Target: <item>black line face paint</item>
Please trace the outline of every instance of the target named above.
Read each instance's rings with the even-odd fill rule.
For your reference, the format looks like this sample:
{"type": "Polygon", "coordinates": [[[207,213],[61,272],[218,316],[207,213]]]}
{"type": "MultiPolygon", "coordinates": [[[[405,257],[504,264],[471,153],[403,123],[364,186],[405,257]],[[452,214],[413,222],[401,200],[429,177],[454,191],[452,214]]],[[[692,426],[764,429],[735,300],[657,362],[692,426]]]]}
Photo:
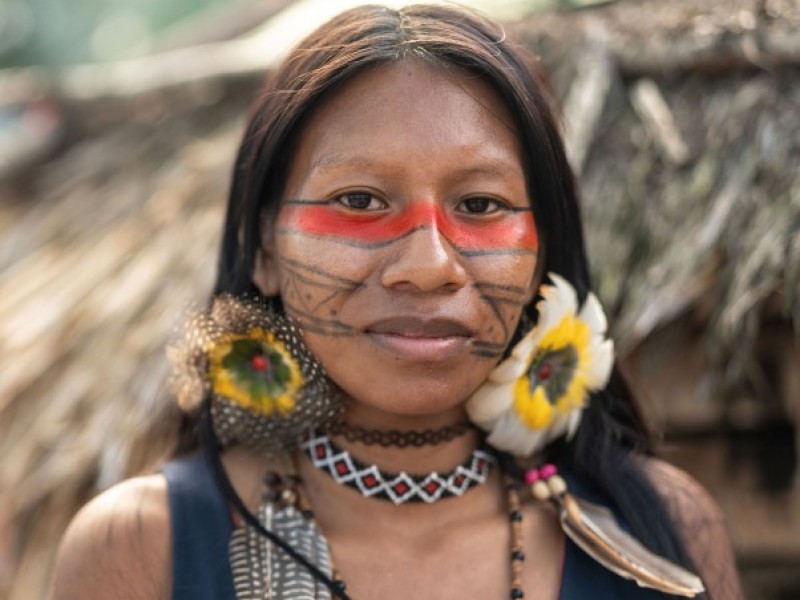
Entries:
{"type": "MultiPolygon", "coordinates": [[[[360,291],[368,293],[367,283],[353,280],[295,260],[284,258],[284,279],[282,297],[285,306],[302,327],[319,335],[334,337],[345,337],[357,334],[357,328],[341,320],[337,306],[343,303],[352,295],[360,291]]],[[[501,356],[513,333],[511,326],[523,308],[526,297],[526,289],[516,286],[482,281],[472,283],[477,295],[489,310],[486,316],[489,326],[473,340],[472,355],[487,358],[497,358],[501,356]]]]}
{"type": "Polygon", "coordinates": [[[285,307],[303,328],[318,334],[335,337],[353,335],[354,328],[336,317],[337,310],[331,306],[338,305],[337,299],[349,296],[365,284],[326,272],[319,268],[304,264],[299,261],[283,257],[284,275],[282,298],[285,307]]]}

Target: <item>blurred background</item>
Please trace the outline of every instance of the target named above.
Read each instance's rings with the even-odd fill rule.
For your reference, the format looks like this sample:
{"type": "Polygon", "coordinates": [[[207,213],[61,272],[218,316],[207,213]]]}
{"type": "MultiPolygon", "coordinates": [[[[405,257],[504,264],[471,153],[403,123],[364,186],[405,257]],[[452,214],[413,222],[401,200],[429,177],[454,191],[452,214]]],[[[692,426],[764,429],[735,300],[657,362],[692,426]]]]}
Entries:
{"type": "MultiPolygon", "coordinates": [[[[264,75],[294,41],[329,16],[359,2],[324,0],[0,0],[0,595],[0,599],[43,599],[55,547],[70,517],[87,499],[120,479],[153,468],[168,450],[178,416],[164,388],[168,372],[163,350],[190,302],[203,303],[211,286],[231,164],[249,103],[264,75]]],[[[582,182],[585,223],[597,290],[613,320],[613,332],[625,367],[662,442],[662,455],[691,473],[709,489],[726,514],[749,598],[771,600],[800,599],[800,300],[800,0],[487,0],[466,3],[498,18],[542,58],[561,104],[570,159],[582,182]]]]}

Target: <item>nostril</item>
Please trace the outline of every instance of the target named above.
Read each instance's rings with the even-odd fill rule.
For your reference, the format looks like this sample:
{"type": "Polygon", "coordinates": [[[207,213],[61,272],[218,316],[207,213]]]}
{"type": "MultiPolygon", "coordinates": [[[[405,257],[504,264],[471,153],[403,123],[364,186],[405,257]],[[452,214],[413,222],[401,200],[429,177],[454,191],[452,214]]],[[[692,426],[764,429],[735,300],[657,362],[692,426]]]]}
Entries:
{"type": "Polygon", "coordinates": [[[453,292],[467,284],[467,273],[462,262],[462,257],[443,235],[435,228],[426,228],[418,230],[404,240],[399,250],[384,267],[381,278],[383,286],[396,288],[399,286],[410,287],[420,291],[444,290],[453,292]]]}

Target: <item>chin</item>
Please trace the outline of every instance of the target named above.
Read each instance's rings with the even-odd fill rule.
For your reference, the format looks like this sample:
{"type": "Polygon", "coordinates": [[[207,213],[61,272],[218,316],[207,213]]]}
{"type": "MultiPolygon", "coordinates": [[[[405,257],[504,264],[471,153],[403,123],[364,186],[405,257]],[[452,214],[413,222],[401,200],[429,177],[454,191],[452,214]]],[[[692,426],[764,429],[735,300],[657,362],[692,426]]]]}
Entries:
{"type": "Polygon", "coordinates": [[[403,417],[419,417],[463,411],[465,402],[483,382],[494,366],[492,362],[472,356],[465,350],[441,360],[412,360],[394,355],[372,344],[363,344],[348,340],[337,345],[334,352],[326,352],[329,348],[314,337],[308,336],[311,349],[326,369],[328,375],[344,392],[351,401],[380,412],[403,417]]]}
{"type": "Polygon", "coordinates": [[[352,401],[350,411],[382,413],[403,418],[433,418],[438,416],[465,413],[465,403],[472,390],[462,390],[460,385],[433,381],[429,378],[423,383],[399,385],[386,385],[375,388],[360,389],[361,386],[345,391],[352,401]]]}

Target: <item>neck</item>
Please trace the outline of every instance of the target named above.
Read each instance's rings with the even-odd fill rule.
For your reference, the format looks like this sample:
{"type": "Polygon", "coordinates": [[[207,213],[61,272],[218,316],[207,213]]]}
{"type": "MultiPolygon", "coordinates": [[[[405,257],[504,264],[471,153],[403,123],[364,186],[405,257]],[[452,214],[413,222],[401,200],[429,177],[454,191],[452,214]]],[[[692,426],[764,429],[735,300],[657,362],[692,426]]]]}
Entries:
{"type": "MultiPolygon", "coordinates": [[[[334,433],[330,437],[338,447],[349,452],[352,457],[363,463],[373,464],[383,471],[397,473],[402,471],[412,474],[424,474],[436,471],[449,471],[465,461],[480,443],[480,436],[477,430],[468,427],[466,431],[447,440],[441,439],[434,443],[401,446],[396,444],[368,444],[363,441],[334,433]]],[[[348,412],[344,419],[348,426],[362,428],[372,434],[405,433],[421,434],[426,431],[433,432],[464,423],[467,419],[461,408],[436,415],[421,416],[388,415],[365,407],[354,406],[348,412]]]]}

